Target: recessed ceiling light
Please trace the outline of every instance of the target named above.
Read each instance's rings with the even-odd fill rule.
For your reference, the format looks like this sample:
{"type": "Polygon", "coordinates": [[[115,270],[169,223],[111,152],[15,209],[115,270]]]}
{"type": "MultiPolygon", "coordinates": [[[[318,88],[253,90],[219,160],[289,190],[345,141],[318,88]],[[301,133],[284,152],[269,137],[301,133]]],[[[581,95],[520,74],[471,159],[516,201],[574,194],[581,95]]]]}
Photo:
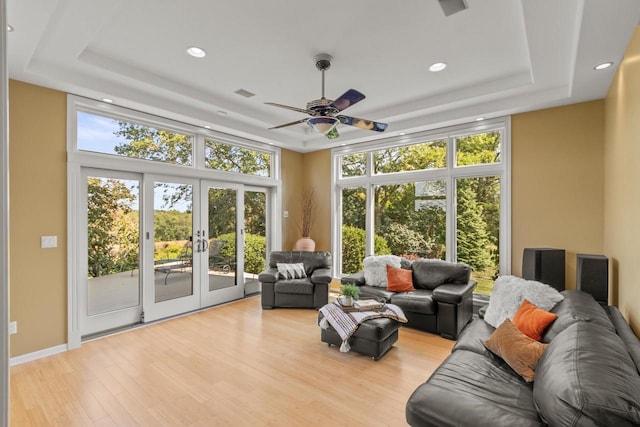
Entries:
{"type": "Polygon", "coordinates": [[[204,125],[204,128],[207,129],[212,129],[212,126],[208,125],[204,125]]]}
{"type": "Polygon", "coordinates": [[[613,64],[613,62],[604,62],[606,63],[602,63],[594,67],[595,70],[601,70],[606,69],[612,66],[613,64]]]}
{"type": "Polygon", "coordinates": [[[481,121],[485,119],[484,117],[479,117],[475,118],[475,121],[481,121]]]}
{"type": "Polygon", "coordinates": [[[190,55],[197,58],[202,58],[206,56],[206,52],[202,49],[198,47],[194,46],[192,46],[188,48],[187,47],[186,52],[190,55]]]}
{"type": "Polygon", "coordinates": [[[7,25],[7,32],[13,32],[14,30],[14,29],[11,25],[7,25]]]}
{"type": "Polygon", "coordinates": [[[406,135],[406,132],[400,132],[399,135],[402,136],[406,135]]]}
{"type": "Polygon", "coordinates": [[[109,103],[110,104],[114,102],[114,100],[110,98],[101,98],[102,101],[106,103],[109,103]]]}
{"type": "Polygon", "coordinates": [[[274,143],[272,142],[267,143],[270,145],[274,145],[274,143]]]}
{"type": "Polygon", "coordinates": [[[434,63],[429,66],[429,70],[432,72],[438,72],[444,70],[447,66],[447,64],[442,62],[438,62],[434,63]]]}
{"type": "Polygon", "coordinates": [[[218,110],[217,113],[218,115],[225,116],[228,114],[226,111],[222,110],[218,110]]]}

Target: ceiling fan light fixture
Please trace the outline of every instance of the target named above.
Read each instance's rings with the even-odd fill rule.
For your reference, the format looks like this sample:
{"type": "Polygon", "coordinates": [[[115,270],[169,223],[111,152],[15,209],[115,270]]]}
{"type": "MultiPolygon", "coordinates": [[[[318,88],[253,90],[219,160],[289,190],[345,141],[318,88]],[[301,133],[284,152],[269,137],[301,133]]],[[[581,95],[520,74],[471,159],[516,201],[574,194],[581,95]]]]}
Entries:
{"type": "Polygon", "coordinates": [[[309,126],[319,133],[326,134],[335,128],[339,121],[337,118],[325,116],[321,116],[317,117],[312,117],[307,120],[309,126]]]}

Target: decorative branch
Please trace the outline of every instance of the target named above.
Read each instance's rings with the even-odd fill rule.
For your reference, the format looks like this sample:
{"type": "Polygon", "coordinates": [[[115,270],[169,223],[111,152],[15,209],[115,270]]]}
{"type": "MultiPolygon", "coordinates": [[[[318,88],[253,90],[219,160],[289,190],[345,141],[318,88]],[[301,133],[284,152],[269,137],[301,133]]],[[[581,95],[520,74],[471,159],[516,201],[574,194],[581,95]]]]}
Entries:
{"type": "Polygon", "coordinates": [[[314,195],[314,190],[313,189],[309,190],[305,190],[302,194],[301,204],[302,212],[302,222],[297,226],[303,237],[309,237],[312,225],[313,225],[314,219],[315,206],[313,197],[314,195]]]}

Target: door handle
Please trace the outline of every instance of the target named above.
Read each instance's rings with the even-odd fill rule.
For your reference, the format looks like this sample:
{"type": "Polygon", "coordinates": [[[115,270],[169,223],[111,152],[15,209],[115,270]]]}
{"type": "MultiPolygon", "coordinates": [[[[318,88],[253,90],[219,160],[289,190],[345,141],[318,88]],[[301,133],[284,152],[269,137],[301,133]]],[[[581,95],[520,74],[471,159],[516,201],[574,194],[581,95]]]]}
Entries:
{"type": "Polygon", "coordinates": [[[202,239],[203,249],[202,247],[202,252],[206,251],[209,247],[208,240],[206,239],[202,239]]]}

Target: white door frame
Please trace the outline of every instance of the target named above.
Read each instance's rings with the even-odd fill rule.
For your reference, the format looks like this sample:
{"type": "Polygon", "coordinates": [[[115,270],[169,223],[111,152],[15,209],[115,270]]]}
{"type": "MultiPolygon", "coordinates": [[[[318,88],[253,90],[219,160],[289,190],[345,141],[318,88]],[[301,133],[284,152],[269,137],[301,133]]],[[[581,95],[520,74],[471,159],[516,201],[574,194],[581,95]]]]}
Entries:
{"type": "MultiPolygon", "coordinates": [[[[91,315],[88,314],[88,280],[87,276],[88,260],[88,242],[87,238],[88,222],[87,215],[80,215],[76,222],[76,233],[79,247],[85,249],[77,255],[77,286],[79,325],[80,335],[84,336],[116,328],[134,324],[140,321],[142,310],[142,281],[145,271],[140,268],[144,251],[142,243],[142,234],[143,226],[141,216],[139,220],[139,227],[140,237],[138,245],[140,251],[139,266],[138,305],[113,311],[91,315]]],[[[85,211],[88,201],[88,194],[87,179],[91,176],[103,178],[134,180],[139,181],[139,212],[142,213],[142,190],[143,176],[137,173],[102,170],[90,168],[81,168],[82,184],[80,190],[80,200],[83,205],[83,212],[85,211]]]]}
{"type": "Polygon", "coordinates": [[[154,242],[155,244],[154,229],[154,183],[160,182],[191,185],[192,191],[192,218],[191,231],[192,239],[195,239],[195,233],[200,223],[200,214],[198,206],[200,199],[200,185],[198,179],[186,178],[168,175],[145,174],[144,181],[143,204],[144,208],[143,243],[144,250],[143,261],[143,271],[149,273],[144,275],[143,284],[143,302],[144,322],[149,322],[199,309],[200,305],[199,277],[197,273],[201,268],[200,264],[201,258],[196,255],[194,249],[192,261],[192,294],[159,302],[155,302],[154,242]]]}
{"type": "Polygon", "coordinates": [[[202,263],[201,274],[201,306],[205,307],[230,301],[244,297],[244,257],[241,255],[244,254],[244,186],[241,184],[235,184],[223,182],[207,180],[201,180],[201,230],[204,230],[207,241],[210,237],[210,231],[208,228],[208,220],[209,216],[208,207],[208,188],[215,188],[236,190],[236,243],[235,286],[228,287],[213,291],[209,291],[208,263],[209,251],[208,247],[202,254],[201,258],[207,261],[202,263]]]}

